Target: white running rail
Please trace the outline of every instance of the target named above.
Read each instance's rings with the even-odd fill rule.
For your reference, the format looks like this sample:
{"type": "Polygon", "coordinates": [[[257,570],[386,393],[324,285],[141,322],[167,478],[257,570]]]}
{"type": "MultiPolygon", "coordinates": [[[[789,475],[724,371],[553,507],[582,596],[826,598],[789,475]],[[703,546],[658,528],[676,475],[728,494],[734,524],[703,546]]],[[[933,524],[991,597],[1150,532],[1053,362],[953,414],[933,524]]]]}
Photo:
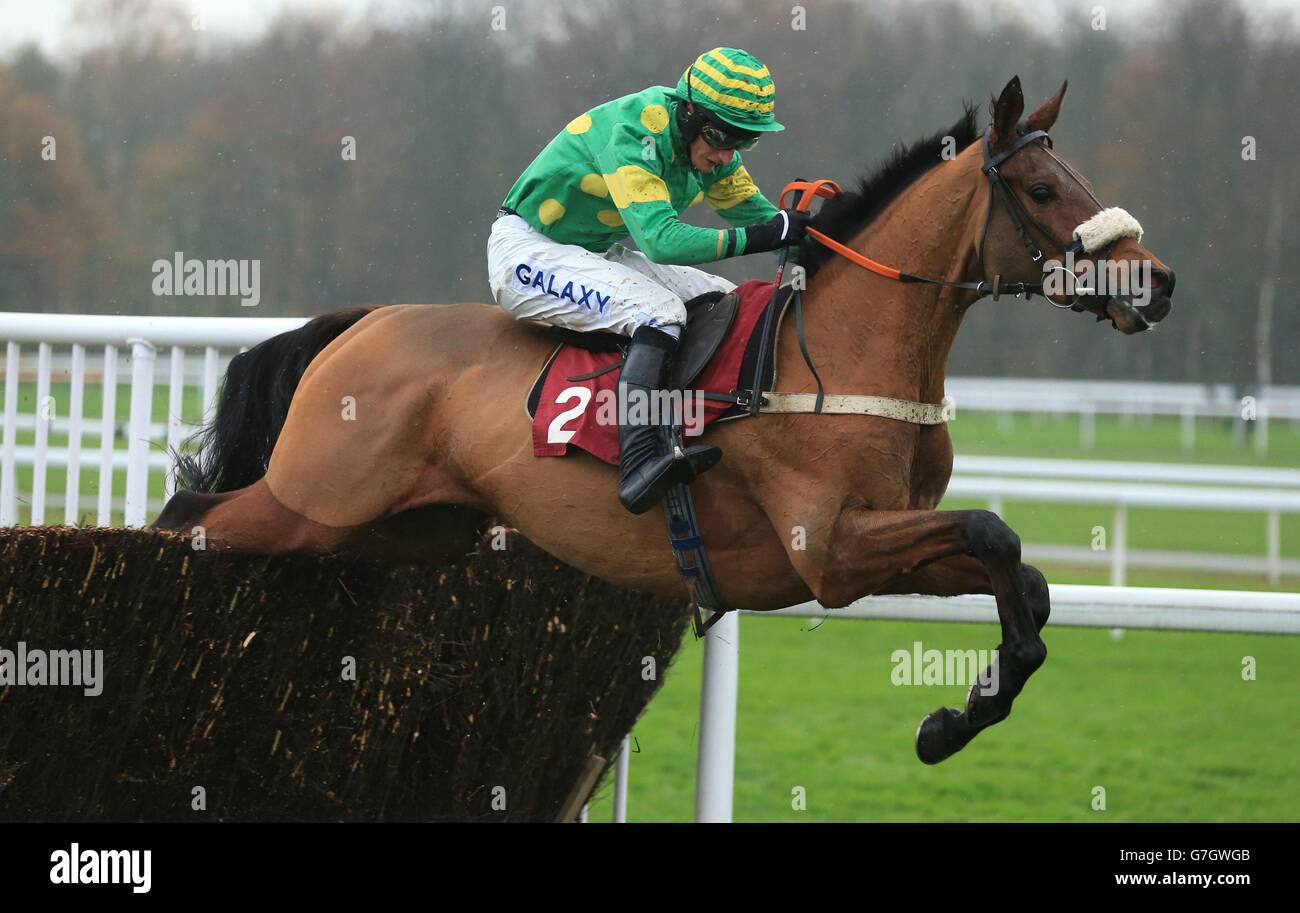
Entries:
{"type": "MultiPolygon", "coordinates": [[[[62,409],[50,395],[53,346],[71,346],[67,427],[65,523],[77,523],[82,462],[81,445],[87,366],[87,347],[103,347],[98,372],[103,404],[99,424],[99,486],[97,523],[104,527],[112,521],[115,419],[119,349],[129,352],[130,384],[124,521],[127,526],[143,526],[146,522],[155,364],[159,348],[170,349],[166,447],[178,448],[182,439],[181,407],[186,377],[186,348],[201,348],[203,357],[202,396],[206,416],[216,399],[219,350],[245,348],[282,332],[300,327],[308,318],[229,318],[100,316],[0,312],[0,339],[6,342],[3,440],[0,446],[0,526],[15,524],[18,515],[16,483],[19,386],[24,345],[36,345],[37,417],[32,457],[31,524],[45,524],[47,451],[51,423],[62,409]]],[[[172,479],[168,477],[167,494],[171,493],[172,479]]]]}

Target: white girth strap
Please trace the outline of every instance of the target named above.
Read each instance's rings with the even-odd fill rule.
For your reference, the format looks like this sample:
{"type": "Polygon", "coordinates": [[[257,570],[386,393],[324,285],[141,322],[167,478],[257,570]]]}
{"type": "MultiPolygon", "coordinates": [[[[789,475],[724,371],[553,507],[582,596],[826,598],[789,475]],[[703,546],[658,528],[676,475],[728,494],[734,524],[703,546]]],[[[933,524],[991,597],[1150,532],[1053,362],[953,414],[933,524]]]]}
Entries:
{"type": "MultiPolygon", "coordinates": [[[[922,425],[936,425],[946,423],[945,405],[916,402],[879,396],[827,394],[824,398],[822,414],[854,414],[879,416],[922,425]]],[[[760,413],[813,413],[815,409],[816,394],[768,392],[763,394],[765,402],[760,409],[760,413]]]]}
{"type": "Polygon", "coordinates": [[[1113,242],[1124,237],[1132,237],[1140,243],[1143,231],[1138,221],[1124,209],[1117,207],[1110,207],[1102,210],[1074,229],[1073,236],[1082,240],[1084,251],[1091,253],[1101,250],[1113,242]]]}

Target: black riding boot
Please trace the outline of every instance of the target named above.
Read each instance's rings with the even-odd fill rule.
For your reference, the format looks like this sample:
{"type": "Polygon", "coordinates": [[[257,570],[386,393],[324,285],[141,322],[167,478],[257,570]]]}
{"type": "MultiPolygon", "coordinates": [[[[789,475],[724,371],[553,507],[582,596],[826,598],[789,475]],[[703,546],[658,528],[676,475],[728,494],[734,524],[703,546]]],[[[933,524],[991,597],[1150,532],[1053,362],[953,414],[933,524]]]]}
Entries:
{"type": "Polygon", "coordinates": [[[665,453],[660,426],[650,419],[660,418],[651,407],[657,390],[664,384],[668,365],[679,340],[658,329],[643,325],[635,331],[619,379],[620,421],[620,467],[619,500],[631,513],[642,514],[658,503],[671,486],[680,482],[688,483],[721,460],[721,449],[712,445],[693,446],[674,454],[665,453]]]}

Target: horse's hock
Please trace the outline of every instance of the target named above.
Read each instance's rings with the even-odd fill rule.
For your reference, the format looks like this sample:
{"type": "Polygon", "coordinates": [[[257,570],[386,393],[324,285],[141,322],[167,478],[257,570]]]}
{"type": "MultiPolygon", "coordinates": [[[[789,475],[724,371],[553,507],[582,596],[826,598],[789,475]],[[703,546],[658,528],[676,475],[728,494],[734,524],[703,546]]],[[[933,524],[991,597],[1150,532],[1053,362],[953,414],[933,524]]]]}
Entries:
{"type": "Polygon", "coordinates": [[[562,565],[515,536],[503,552],[486,548],[460,566],[398,569],[336,558],[240,555],[192,550],[190,539],[170,532],[63,528],[5,529],[0,543],[0,820],[91,821],[382,820],[551,821],[585,792],[597,756],[609,761],[657,689],[686,629],[686,602],[632,595],[562,565]],[[62,650],[102,651],[101,694],[87,695],[87,685],[49,684],[62,650]]]}

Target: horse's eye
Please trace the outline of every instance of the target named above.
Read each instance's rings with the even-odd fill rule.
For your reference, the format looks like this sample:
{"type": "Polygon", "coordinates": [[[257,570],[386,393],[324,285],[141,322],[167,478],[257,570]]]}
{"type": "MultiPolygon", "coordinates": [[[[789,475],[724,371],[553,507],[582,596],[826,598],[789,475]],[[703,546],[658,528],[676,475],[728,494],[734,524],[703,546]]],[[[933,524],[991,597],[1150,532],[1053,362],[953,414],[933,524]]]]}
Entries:
{"type": "Polygon", "coordinates": [[[1055,197],[1051,188],[1043,184],[1038,184],[1030,189],[1030,194],[1034,201],[1038,203],[1046,203],[1055,197]]]}

